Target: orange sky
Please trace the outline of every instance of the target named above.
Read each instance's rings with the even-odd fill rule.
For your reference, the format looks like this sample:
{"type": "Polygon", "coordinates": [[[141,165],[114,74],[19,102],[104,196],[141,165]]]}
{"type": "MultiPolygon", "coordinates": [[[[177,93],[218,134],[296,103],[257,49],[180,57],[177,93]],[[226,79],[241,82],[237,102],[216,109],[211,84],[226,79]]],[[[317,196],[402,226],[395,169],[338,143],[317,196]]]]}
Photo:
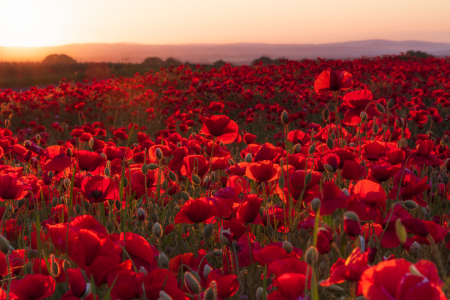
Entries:
{"type": "Polygon", "coordinates": [[[224,43],[246,42],[253,43],[289,43],[293,44],[316,43],[328,43],[372,39],[407,40],[418,40],[450,43],[450,0],[271,0],[157,0],[0,0],[0,46],[49,46],[76,43],[108,43],[127,42],[147,44],[224,43]]]}

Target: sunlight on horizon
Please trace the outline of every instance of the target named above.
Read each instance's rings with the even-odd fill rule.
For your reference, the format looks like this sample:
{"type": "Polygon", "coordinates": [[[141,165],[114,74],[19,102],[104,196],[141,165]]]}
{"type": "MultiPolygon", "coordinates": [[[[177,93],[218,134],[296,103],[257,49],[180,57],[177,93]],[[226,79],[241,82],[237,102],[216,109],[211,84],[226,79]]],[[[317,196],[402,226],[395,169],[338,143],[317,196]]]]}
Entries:
{"type": "Polygon", "coordinates": [[[426,6],[419,0],[400,1],[381,0],[373,2],[350,0],[337,1],[331,0],[312,1],[306,0],[281,0],[276,2],[264,0],[231,0],[226,2],[198,0],[144,1],[139,0],[121,1],[87,0],[67,1],[45,0],[41,1],[29,0],[3,0],[0,4],[0,46],[29,47],[52,46],[79,43],[119,43],[123,42],[147,44],[234,43],[246,42],[251,43],[280,43],[293,44],[328,43],[375,39],[402,40],[418,40],[450,43],[450,19],[446,16],[450,9],[450,0],[436,0],[428,1],[426,6]]]}

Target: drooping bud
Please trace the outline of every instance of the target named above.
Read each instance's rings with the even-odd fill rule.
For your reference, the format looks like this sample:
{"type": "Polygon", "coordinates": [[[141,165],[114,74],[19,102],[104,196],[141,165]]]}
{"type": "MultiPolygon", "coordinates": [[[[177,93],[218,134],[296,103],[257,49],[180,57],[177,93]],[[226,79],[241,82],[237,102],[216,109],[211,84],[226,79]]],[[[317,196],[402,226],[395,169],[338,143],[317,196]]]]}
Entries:
{"type": "Polygon", "coordinates": [[[384,114],[385,112],[385,110],[383,106],[379,103],[377,103],[376,106],[377,109],[380,113],[384,114]]]}
{"type": "Polygon", "coordinates": [[[188,201],[189,199],[190,198],[188,193],[184,192],[182,192],[181,195],[183,200],[188,201]]]}
{"type": "Polygon", "coordinates": [[[408,200],[403,203],[403,204],[405,207],[409,209],[414,210],[418,208],[418,206],[416,202],[412,200],[408,200]]]}
{"type": "Polygon", "coordinates": [[[307,175],[306,173],[305,179],[305,183],[306,185],[309,184],[312,178],[312,174],[310,171],[307,175]]]}
{"type": "Polygon", "coordinates": [[[4,237],[0,235],[0,250],[3,254],[7,255],[10,249],[10,245],[7,239],[4,237]]]}
{"type": "Polygon", "coordinates": [[[163,153],[160,148],[157,148],[155,152],[156,157],[159,161],[160,160],[163,158],[163,153]]]}
{"type": "Polygon", "coordinates": [[[217,249],[213,251],[213,255],[217,257],[221,257],[223,255],[223,251],[219,249],[217,249]]]}
{"type": "Polygon", "coordinates": [[[201,184],[201,180],[200,179],[197,175],[193,174],[192,177],[192,181],[194,184],[195,185],[199,185],[201,184]]]}
{"type": "Polygon", "coordinates": [[[333,167],[331,165],[327,164],[324,163],[323,166],[326,171],[332,173],[336,172],[335,171],[333,167]]]}
{"type": "Polygon", "coordinates": [[[391,100],[390,98],[387,104],[388,109],[390,110],[394,107],[395,103],[395,101],[392,97],[391,100]]]}
{"type": "Polygon", "coordinates": [[[221,230],[219,239],[220,239],[221,244],[222,244],[226,246],[231,246],[232,240],[232,236],[230,231],[228,230],[221,230]]]}
{"type": "Polygon", "coordinates": [[[212,270],[209,264],[205,264],[203,271],[203,276],[204,274],[205,279],[207,279],[209,274],[211,271],[212,270]]]}
{"type": "Polygon", "coordinates": [[[309,155],[311,155],[315,152],[316,148],[315,144],[312,144],[309,149],[308,151],[309,155]]]}
{"type": "Polygon", "coordinates": [[[215,283],[214,280],[211,284],[210,288],[205,292],[204,300],[216,300],[217,298],[217,292],[215,287],[215,283]]]}
{"type": "Polygon", "coordinates": [[[202,235],[205,240],[210,238],[213,233],[213,226],[210,224],[209,224],[205,226],[203,230],[202,235]]]}
{"type": "Polygon", "coordinates": [[[367,113],[364,111],[360,113],[360,117],[362,121],[362,122],[366,122],[368,117],[367,113]]]}
{"type": "Polygon", "coordinates": [[[172,182],[176,182],[177,180],[176,174],[174,172],[170,171],[169,174],[169,178],[172,182]]]}
{"type": "Polygon", "coordinates": [[[336,294],[342,294],[344,291],[345,290],[341,287],[335,284],[331,284],[333,285],[323,287],[326,288],[324,289],[331,293],[336,294]]]}

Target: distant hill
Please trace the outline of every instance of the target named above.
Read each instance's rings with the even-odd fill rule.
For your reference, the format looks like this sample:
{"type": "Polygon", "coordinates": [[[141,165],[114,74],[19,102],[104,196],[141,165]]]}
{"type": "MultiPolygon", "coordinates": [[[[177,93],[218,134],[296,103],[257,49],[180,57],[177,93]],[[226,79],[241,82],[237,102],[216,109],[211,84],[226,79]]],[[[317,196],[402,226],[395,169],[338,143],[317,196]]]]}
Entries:
{"type": "Polygon", "coordinates": [[[273,59],[282,57],[292,59],[315,58],[352,58],[364,56],[376,56],[388,54],[399,54],[408,50],[420,50],[436,56],[450,56],[450,44],[416,41],[365,40],[339,43],[321,44],[251,44],[247,43],[227,44],[191,44],[169,45],[150,45],[126,43],[107,44],[103,43],[93,44],[73,44],[51,47],[0,47],[0,61],[42,61],[44,57],[50,54],[67,54],[79,62],[131,62],[140,63],[146,58],[151,56],[165,59],[172,57],[183,62],[188,61],[194,63],[212,63],[218,60],[222,60],[236,64],[247,64],[256,58],[266,56],[273,59]]]}

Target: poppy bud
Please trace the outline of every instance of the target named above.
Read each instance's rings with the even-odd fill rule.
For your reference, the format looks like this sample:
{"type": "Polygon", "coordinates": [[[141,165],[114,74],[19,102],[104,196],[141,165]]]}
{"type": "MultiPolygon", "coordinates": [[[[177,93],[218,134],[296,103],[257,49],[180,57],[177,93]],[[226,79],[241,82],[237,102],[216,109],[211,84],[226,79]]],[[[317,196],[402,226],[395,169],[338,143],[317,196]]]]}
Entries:
{"type": "Polygon", "coordinates": [[[346,196],[350,196],[350,194],[348,190],[347,189],[343,189],[342,191],[346,196]]]}
{"type": "Polygon", "coordinates": [[[149,169],[152,170],[152,171],[157,169],[158,167],[156,164],[152,163],[151,162],[148,166],[149,169]]]}
{"type": "Polygon", "coordinates": [[[355,147],[355,143],[353,142],[352,142],[348,145],[351,147],[355,147]]]}
{"type": "Polygon", "coordinates": [[[321,261],[321,263],[319,265],[319,272],[320,274],[324,274],[326,272],[327,268],[327,263],[325,261],[321,261]]]}
{"type": "Polygon", "coordinates": [[[405,122],[403,118],[397,118],[395,121],[396,125],[398,126],[396,127],[403,128],[405,123],[405,122]]]}
{"type": "Polygon", "coordinates": [[[360,113],[360,117],[363,123],[364,122],[367,120],[368,116],[366,112],[364,111],[360,113]]]}
{"type": "Polygon", "coordinates": [[[295,149],[295,153],[300,153],[301,151],[301,144],[297,143],[299,144],[296,144],[295,149]]]}
{"type": "Polygon", "coordinates": [[[305,261],[310,265],[314,264],[318,259],[319,254],[316,248],[312,246],[308,248],[305,255],[305,261]]]}
{"type": "Polygon", "coordinates": [[[149,170],[148,165],[144,163],[142,166],[141,170],[144,175],[145,175],[147,174],[149,170]]]}
{"type": "Polygon", "coordinates": [[[159,263],[162,268],[167,269],[169,265],[169,260],[167,256],[161,251],[159,252],[158,261],[159,263]]]}
{"type": "Polygon", "coordinates": [[[155,152],[156,156],[157,159],[160,160],[163,158],[163,154],[160,148],[157,148],[155,152]]]}
{"type": "Polygon", "coordinates": [[[204,177],[203,182],[205,185],[208,184],[208,183],[210,180],[209,176],[205,176],[205,179],[204,177]]]}
{"type": "Polygon", "coordinates": [[[159,299],[157,300],[173,300],[171,296],[170,296],[165,292],[162,290],[159,293],[159,299]]]}
{"type": "Polygon", "coordinates": [[[225,245],[226,246],[231,246],[232,240],[232,236],[230,231],[228,230],[221,230],[220,235],[220,240],[221,244],[225,245]]]}
{"type": "Polygon", "coordinates": [[[256,292],[256,299],[259,300],[264,300],[265,298],[265,293],[262,287],[258,287],[257,291],[256,292]]]}
{"type": "Polygon", "coordinates": [[[214,250],[213,253],[214,256],[219,257],[223,255],[223,254],[222,250],[218,249],[216,250],[214,250]]]}
{"type": "Polygon", "coordinates": [[[140,273],[144,274],[145,277],[147,274],[148,274],[146,269],[142,266],[140,266],[138,273],[140,273]]]}
{"type": "Polygon", "coordinates": [[[306,229],[302,228],[301,228],[299,232],[300,237],[304,238],[308,235],[308,231],[306,229]]]}
{"type": "Polygon", "coordinates": [[[287,241],[284,241],[282,245],[282,248],[289,254],[293,251],[293,247],[291,243],[287,241]]]}
{"type": "Polygon", "coordinates": [[[105,153],[100,153],[100,156],[105,159],[107,159],[107,157],[105,153]]]}
{"type": "Polygon", "coordinates": [[[395,224],[396,232],[397,236],[400,241],[400,242],[405,243],[407,239],[407,234],[405,226],[402,223],[400,218],[396,220],[395,224]]]}
{"type": "Polygon", "coordinates": [[[115,203],[115,208],[118,210],[120,210],[122,205],[121,204],[120,200],[116,200],[115,203]]]}
{"type": "Polygon", "coordinates": [[[210,175],[211,182],[214,182],[212,183],[216,182],[217,178],[216,174],[213,170],[210,175]]]}
{"type": "Polygon", "coordinates": [[[327,164],[323,164],[324,169],[329,172],[332,173],[336,172],[335,171],[333,167],[331,165],[327,164]]]}
{"type": "Polygon", "coordinates": [[[228,158],[228,163],[231,165],[235,165],[235,162],[230,158],[229,160],[228,158]]]}
{"type": "Polygon", "coordinates": [[[315,152],[316,148],[315,144],[312,144],[309,149],[308,151],[309,155],[311,155],[315,152]]]}
{"type": "Polygon", "coordinates": [[[174,172],[170,171],[169,174],[169,179],[174,182],[178,181],[177,180],[176,174],[174,172]]]}
{"type": "Polygon", "coordinates": [[[139,220],[144,220],[146,215],[145,211],[141,208],[140,207],[137,211],[137,213],[139,220]]]}
{"type": "Polygon", "coordinates": [[[385,113],[385,110],[383,106],[379,103],[377,103],[376,106],[377,110],[381,113],[385,113]]]}
{"type": "Polygon", "coordinates": [[[361,231],[361,226],[359,221],[359,217],[353,212],[349,211],[344,214],[344,230],[349,236],[354,237],[360,235],[361,231]]]}
{"type": "Polygon", "coordinates": [[[30,260],[36,258],[40,257],[39,256],[38,251],[33,249],[29,249],[26,253],[26,257],[30,260]]]}
{"type": "Polygon", "coordinates": [[[326,288],[324,289],[331,293],[336,294],[342,294],[344,291],[345,290],[341,287],[337,285],[333,284],[329,286],[325,286],[324,288],[326,288]]]}
{"type": "Polygon", "coordinates": [[[202,235],[204,239],[208,239],[213,233],[213,226],[210,224],[209,224],[205,226],[203,230],[202,235]]]}
{"type": "Polygon", "coordinates": [[[81,206],[77,203],[74,207],[75,213],[78,215],[82,214],[81,213],[81,206]]]}
{"type": "Polygon", "coordinates": [[[192,292],[192,293],[197,294],[201,293],[200,292],[200,285],[198,281],[195,277],[195,276],[190,273],[192,272],[186,272],[185,275],[185,280],[187,285],[192,292]]]}
{"type": "Polygon", "coordinates": [[[253,160],[252,154],[250,153],[248,153],[245,158],[245,162],[247,163],[251,163],[253,160]]]}
{"type": "Polygon", "coordinates": [[[280,189],[284,189],[285,183],[284,176],[280,176],[280,177],[278,181],[278,182],[280,189]]]}
{"type": "MultiPolygon", "coordinates": [[[[216,300],[217,298],[217,294],[215,289],[213,288],[209,288],[205,293],[204,300],[216,300]]],[[[215,284],[213,281],[211,284],[215,284]]]]}
{"type": "Polygon", "coordinates": [[[413,210],[417,209],[418,207],[417,203],[412,200],[408,200],[404,202],[403,205],[407,208],[413,210]]]}
{"type": "Polygon", "coordinates": [[[374,134],[377,135],[379,130],[379,125],[378,127],[377,123],[374,123],[372,129],[374,134]]]}
{"type": "Polygon", "coordinates": [[[70,187],[71,182],[67,177],[64,181],[64,185],[66,188],[67,189],[71,188],[70,187]]]}
{"type": "Polygon", "coordinates": [[[449,177],[445,172],[442,177],[442,181],[446,186],[449,182],[449,177]]]}
{"type": "Polygon", "coordinates": [[[421,245],[416,241],[414,241],[411,246],[410,249],[410,251],[412,254],[419,255],[422,249],[421,250],[421,245]]]}
{"type": "Polygon", "coordinates": [[[107,222],[106,227],[107,230],[109,234],[112,234],[114,229],[113,224],[111,222],[107,222]]]}
{"type": "Polygon", "coordinates": [[[10,121],[11,120],[7,119],[5,121],[5,126],[8,127],[10,126],[10,121]]]}
{"type": "Polygon", "coordinates": [[[425,207],[421,207],[419,208],[419,212],[420,212],[422,216],[426,216],[427,215],[427,211],[425,207]]]}
{"type": "Polygon", "coordinates": [[[152,231],[153,235],[158,238],[161,238],[162,236],[162,230],[161,226],[157,221],[153,226],[152,231]]]}
{"type": "Polygon", "coordinates": [[[207,279],[208,276],[212,269],[211,268],[209,265],[210,264],[205,264],[203,271],[204,278],[207,279]]]}
{"type": "Polygon", "coordinates": [[[312,176],[311,172],[309,173],[305,176],[305,183],[306,185],[309,184],[312,178],[312,176]]]}
{"type": "Polygon", "coordinates": [[[290,117],[286,110],[284,110],[281,115],[281,120],[284,125],[288,125],[290,122],[290,117]]]}
{"type": "Polygon", "coordinates": [[[392,97],[391,100],[390,98],[387,104],[387,106],[389,110],[393,108],[395,104],[395,101],[392,97]]]}
{"type": "Polygon", "coordinates": [[[162,184],[162,188],[163,190],[167,190],[168,186],[168,181],[166,180],[164,180],[162,184]]]}
{"type": "Polygon", "coordinates": [[[312,210],[316,213],[319,211],[321,204],[321,200],[317,197],[312,200],[311,205],[312,210]]]}
{"type": "Polygon", "coordinates": [[[326,107],[323,112],[323,118],[324,122],[327,122],[329,119],[330,112],[329,111],[327,107],[326,107]]]}
{"type": "Polygon", "coordinates": [[[95,146],[94,145],[95,142],[93,138],[92,137],[89,141],[89,145],[91,149],[95,146]]]}
{"type": "Polygon", "coordinates": [[[51,266],[52,272],[54,277],[58,277],[60,274],[60,270],[61,272],[59,265],[55,260],[54,256],[52,254],[51,262],[51,266]]]}
{"type": "Polygon", "coordinates": [[[197,175],[193,174],[192,176],[192,180],[195,185],[199,185],[201,184],[201,180],[200,179],[197,175]]]}
{"type": "Polygon", "coordinates": [[[36,134],[36,136],[35,137],[37,142],[39,143],[41,139],[41,138],[40,134],[36,134]]]}
{"type": "Polygon", "coordinates": [[[0,235],[0,250],[3,254],[7,255],[10,249],[10,246],[8,240],[4,237],[0,235]]]}
{"type": "Polygon", "coordinates": [[[56,197],[53,197],[52,202],[52,207],[56,207],[58,205],[59,201],[60,200],[56,197]]]}
{"type": "Polygon", "coordinates": [[[182,192],[181,195],[183,200],[188,201],[189,199],[189,194],[185,192],[182,192]]]}
{"type": "Polygon", "coordinates": [[[334,148],[333,141],[329,138],[328,138],[326,143],[328,148],[331,150],[334,148]]]}

